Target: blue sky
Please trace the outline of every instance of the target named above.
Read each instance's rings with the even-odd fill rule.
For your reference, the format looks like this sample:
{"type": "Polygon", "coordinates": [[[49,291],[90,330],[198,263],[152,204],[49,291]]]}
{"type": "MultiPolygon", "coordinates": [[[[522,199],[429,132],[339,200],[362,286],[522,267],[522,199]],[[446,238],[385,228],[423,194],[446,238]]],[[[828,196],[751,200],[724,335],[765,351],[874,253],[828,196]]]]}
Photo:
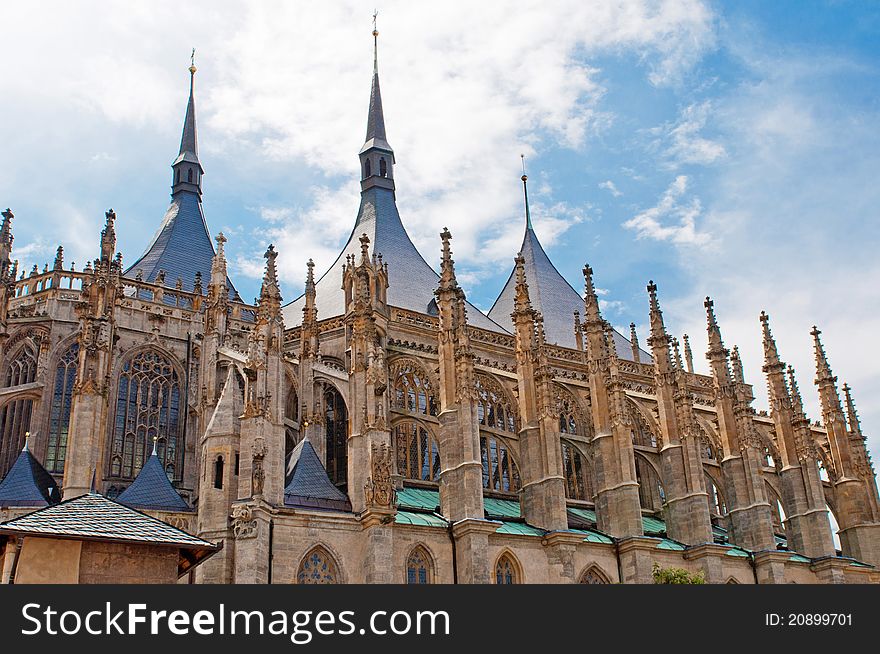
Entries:
{"type": "MultiPolygon", "coordinates": [[[[593,265],[606,317],[623,329],[633,320],[645,338],[647,280],[657,281],[670,331],[690,334],[699,368],[706,371],[703,296],[712,295],[727,345],[739,344],[760,408],[766,407],[757,314],[767,309],[784,359],[795,365],[811,418],[818,418],[809,328],[818,323],[835,373],[851,384],[873,451],[880,447],[880,385],[876,354],[880,317],[880,184],[880,2],[532,2],[512,3],[380,3],[380,66],[389,140],[396,150],[398,201],[405,224],[428,261],[437,265],[440,228],[453,230],[460,276],[473,303],[488,309],[506,279],[523,231],[519,153],[526,153],[536,231],[557,266],[577,289],[584,261],[593,265]]],[[[301,292],[307,257],[326,268],[351,230],[357,207],[357,152],[363,140],[372,62],[370,8],[353,1],[308,5],[288,3],[62,3],[4,3],[0,11],[7,54],[0,62],[4,90],[0,203],[15,210],[16,254],[27,268],[50,261],[59,242],[78,264],[96,255],[104,211],[111,206],[119,213],[119,246],[128,262],[141,255],[164,213],[186,100],[190,48],[197,47],[196,87],[205,210],[211,231],[226,231],[234,281],[245,297],[256,295],[266,244],[278,246],[284,296],[291,300],[301,292]]]]}

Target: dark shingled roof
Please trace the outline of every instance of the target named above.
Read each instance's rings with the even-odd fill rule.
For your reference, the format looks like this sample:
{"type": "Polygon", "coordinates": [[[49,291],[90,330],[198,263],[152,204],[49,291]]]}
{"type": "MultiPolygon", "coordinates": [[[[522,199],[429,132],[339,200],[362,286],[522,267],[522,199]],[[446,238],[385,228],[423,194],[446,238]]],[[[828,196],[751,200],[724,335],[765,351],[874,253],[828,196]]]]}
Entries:
{"type": "Polygon", "coordinates": [[[222,546],[213,544],[159,520],[95,493],[91,492],[0,524],[0,535],[13,536],[28,536],[165,546],[177,548],[179,552],[178,569],[179,576],[219,550],[222,546]]]}
{"type": "MultiPolygon", "coordinates": [[[[543,314],[547,342],[570,348],[577,348],[574,333],[574,310],[584,314],[584,300],[556,269],[541,245],[532,227],[528,223],[520,251],[524,259],[524,268],[532,307],[543,314]]],[[[491,319],[508,329],[513,329],[512,315],[516,290],[516,278],[513,270],[504,287],[488,314],[491,319]]],[[[633,360],[630,340],[615,330],[614,337],[618,356],[623,359],[633,360]]],[[[640,349],[640,358],[642,363],[652,363],[650,353],[640,349]]]]}
{"type": "Polygon", "coordinates": [[[61,495],[55,480],[31,454],[26,443],[18,458],[3,480],[0,484],[0,507],[41,507],[60,502],[61,495]]]}
{"type": "Polygon", "coordinates": [[[128,506],[139,509],[184,512],[188,512],[192,510],[172,486],[155,451],[154,450],[132,484],[118,496],[117,501],[128,506]]]}
{"type": "Polygon", "coordinates": [[[288,483],[284,491],[284,502],[286,506],[307,508],[328,509],[351,512],[351,505],[349,499],[331,482],[314,449],[308,439],[304,438],[292,451],[288,465],[292,470],[290,474],[288,483]]]}
{"type": "MultiPolygon", "coordinates": [[[[354,254],[360,259],[361,252],[359,238],[365,232],[370,239],[370,252],[382,255],[389,268],[388,303],[393,306],[425,314],[431,313],[428,308],[434,299],[434,291],[438,285],[439,276],[420,254],[410,239],[402,223],[396,205],[393,191],[375,186],[362,192],[357,220],[348,241],[337,259],[330,268],[316,283],[316,303],[320,320],[345,314],[342,268],[348,254],[354,254]]],[[[289,328],[302,324],[302,311],[305,300],[303,295],[284,307],[285,326],[289,328]]],[[[488,318],[474,306],[468,304],[468,321],[471,325],[497,332],[506,332],[503,328],[488,318]]]]}
{"type": "Polygon", "coordinates": [[[0,524],[0,533],[8,534],[39,535],[90,540],[114,541],[174,546],[190,549],[196,548],[217,549],[216,545],[187,533],[162,521],[130,508],[96,493],[90,493],[38,510],[26,515],[0,524]]]}

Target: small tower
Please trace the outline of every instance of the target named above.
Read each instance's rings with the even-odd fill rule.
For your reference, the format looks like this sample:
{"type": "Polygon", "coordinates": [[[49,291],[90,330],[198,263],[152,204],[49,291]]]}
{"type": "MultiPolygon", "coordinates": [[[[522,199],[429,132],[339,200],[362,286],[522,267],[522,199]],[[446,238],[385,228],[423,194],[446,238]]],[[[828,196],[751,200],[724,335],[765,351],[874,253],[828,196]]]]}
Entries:
{"type": "Polygon", "coordinates": [[[198,143],[196,123],[194,91],[194,80],[197,69],[194,63],[194,49],[191,59],[189,96],[183,126],[179,152],[172,164],[173,179],[172,184],[172,196],[185,191],[196,193],[200,198],[202,193],[201,180],[204,171],[201,165],[198,154],[198,143]]]}
{"type": "Polygon", "coordinates": [[[376,27],[374,14],[374,28],[372,33],[374,40],[374,50],[373,73],[366,135],[364,144],[359,153],[361,165],[361,190],[365,191],[370,188],[376,187],[394,190],[393,167],[395,160],[394,152],[387,140],[380,88],[378,68],[378,31],[376,27]]]}

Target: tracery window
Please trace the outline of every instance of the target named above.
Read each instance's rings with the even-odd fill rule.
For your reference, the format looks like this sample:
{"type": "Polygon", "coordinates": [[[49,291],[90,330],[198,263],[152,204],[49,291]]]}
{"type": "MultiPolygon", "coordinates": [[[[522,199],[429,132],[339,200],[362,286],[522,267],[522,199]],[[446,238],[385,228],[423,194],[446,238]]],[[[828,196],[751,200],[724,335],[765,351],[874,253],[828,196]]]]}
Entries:
{"type": "Polygon", "coordinates": [[[182,431],[182,413],[180,381],[176,368],[166,356],[155,350],[145,350],[125,362],[119,377],[110,464],[110,477],[131,480],[135,478],[151,452],[155,437],[158,458],[172,483],[182,478],[184,449],[184,435],[182,431]]]}
{"type": "Polygon", "coordinates": [[[72,403],[72,395],[77,373],[79,344],[73,343],[59,359],[56,370],[50,414],[48,441],[45,465],[47,471],[54,473],[63,473],[65,460],[72,403]]]}
{"type": "Polygon", "coordinates": [[[297,429],[294,425],[299,422],[299,404],[298,395],[295,387],[291,386],[288,391],[285,406],[285,462],[288,462],[293,450],[301,438],[301,428],[297,429]]]}
{"type": "Polygon", "coordinates": [[[653,466],[641,456],[635,457],[637,479],[639,486],[639,492],[640,504],[642,508],[651,511],[656,511],[660,510],[665,499],[665,492],[661,482],[653,466]]]}
{"type": "Polygon", "coordinates": [[[510,452],[507,444],[500,438],[488,434],[480,433],[481,458],[483,475],[483,487],[487,489],[512,493],[518,491],[520,487],[520,478],[518,468],[510,452]]]}
{"type": "Polygon", "coordinates": [[[391,397],[392,409],[425,415],[437,416],[437,405],[433,391],[429,383],[419,371],[415,370],[410,366],[406,366],[396,377],[391,397]]]}
{"type": "Polygon", "coordinates": [[[657,436],[651,431],[644,418],[638,410],[632,408],[631,415],[633,427],[632,432],[632,441],[634,445],[650,447],[657,447],[657,436]]]}
{"type": "Polygon", "coordinates": [[[715,484],[712,478],[708,474],[704,477],[709,498],[710,511],[715,515],[720,517],[727,514],[726,504],[722,494],[715,484]]]}
{"type": "Polygon", "coordinates": [[[589,466],[586,460],[575,446],[567,441],[561,441],[563,468],[565,477],[566,497],[570,499],[591,501],[593,497],[592,481],[589,466]]]}
{"type": "Polygon", "coordinates": [[[594,565],[593,565],[582,574],[579,580],[579,584],[606,584],[610,583],[607,577],[594,565]]]}
{"type": "Polygon", "coordinates": [[[324,391],[326,442],[326,470],[331,481],[337,486],[344,490],[347,485],[347,456],[348,422],[347,409],[340,393],[331,386],[324,391]]]}
{"type": "Polygon", "coordinates": [[[505,553],[497,560],[495,568],[495,576],[496,584],[500,585],[507,584],[516,584],[520,583],[516,565],[510,554],[505,553]]]}
{"type": "Polygon", "coordinates": [[[579,434],[581,425],[579,423],[579,413],[573,400],[560,393],[557,397],[556,406],[559,416],[559,431],[564,434],[579,434]]]}
{"type": "Polygon", "coordinates": [[[10,362],[7,368],[5,380],[5,387],[10,387],[32,383],[36,380],[37,362],[36,352],[28,346],[24,346],[10,362]]]}
{"type": "Polygon", "coordinates": [[[509,398],[500,385],[490,379],[478,377],[476,383],[478,398],[477,408],[479,424],[483,427],[516,433],[518,424],[518,415],[509,398]]]}
{"type": "Polygon", "coordinates": [[[0,409],[0,478],[4,477],[15,461],[23,447],[26,434],[29,430],[33,408],[33,399],[18,399],[10,401],[0,409]]]}
{"type": "Polygon", "coordinates": [[[331,555],[322,547],[319,546],[314,548],[305,556],[300,564],[297,575],[297,583],[302,584],[335,584],[339,583],[337,568],[336,564],[331,555]]]}
{"type": "Polygon", "coordinates": [[[423,546],[417,546],[411,551],[407,560],[407,584],[432,584],[432,559],[423,546]]]}
{"type": "Polygon", "coordinates": [[[394,439],[398,474],[406,478],[427,481],[439,481],[440,467],[440,459],[439,450],[436,439],[421,425],[412,421],[404,421],[394,426],[394,439]]]}

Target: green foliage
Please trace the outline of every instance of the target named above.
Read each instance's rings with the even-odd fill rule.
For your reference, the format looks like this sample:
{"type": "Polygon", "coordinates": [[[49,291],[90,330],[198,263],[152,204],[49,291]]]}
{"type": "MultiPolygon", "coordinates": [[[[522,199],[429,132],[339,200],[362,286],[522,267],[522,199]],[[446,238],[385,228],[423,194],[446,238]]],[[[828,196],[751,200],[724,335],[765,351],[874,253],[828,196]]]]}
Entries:
{"type": "Polygon", "coordinates": [[[700,585],[705,584],[705,579],[704,572],[692,573],[680,568],[661,568],[659,564],[655,562],[652,569],[653,584],[696,584],[700,585]]]}

